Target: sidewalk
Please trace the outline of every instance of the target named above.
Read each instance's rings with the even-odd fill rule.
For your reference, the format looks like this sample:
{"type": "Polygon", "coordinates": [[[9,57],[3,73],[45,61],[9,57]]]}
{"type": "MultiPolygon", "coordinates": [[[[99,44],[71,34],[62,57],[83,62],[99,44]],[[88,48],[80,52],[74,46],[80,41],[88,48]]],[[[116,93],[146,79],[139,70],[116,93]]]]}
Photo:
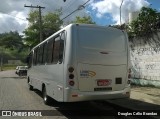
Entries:
{"type": "Polygon", "coordinates": [[[159,105],[160,107],[160,89],[156,88],[149,87],[145,87],[133,86],[131,89],[131,97],[129,98],[142,101],[147,102],[153,104],[159,105]]]}
{"type": "Polygon", "coordinates": [[[135,88],[135,86],[131,88],[131,94],[130,99],[121,99],[111,100],[108,102],[113,103],[124,107],[128,107],[134,110],[160,110],[160,89],[148,87],[142,87],[136,86],[135,88]]]}

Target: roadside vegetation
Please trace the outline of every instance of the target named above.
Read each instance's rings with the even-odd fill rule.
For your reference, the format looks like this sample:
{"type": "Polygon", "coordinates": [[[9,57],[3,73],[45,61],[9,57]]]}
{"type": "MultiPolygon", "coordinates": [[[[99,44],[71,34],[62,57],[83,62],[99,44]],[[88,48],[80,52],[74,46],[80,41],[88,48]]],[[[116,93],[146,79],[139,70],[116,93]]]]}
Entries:
{"type": "Polygon", "coordinates": [[[151,39],[153,39],[154,41],[155,42],[159,45],[160,45],[160,41],[158,39],[158,41],[152,37],[153,34],[157,35],[158,30],[159,32],[160,26],[160,14],[157,10],[147,7],[142,7],[140,11],[139,16],[133,21],[129,24],[122,24],[121,26],[119,25],[114,25],[110,27],[115,27],[121,29],[126,30],[128,34],[130,42],[131,41],[136,40],[135,37],[137,38],[140,37],[138,38],[142,38],[144,39],[144,43],[148,43],[149,44],[153,42],[151,39]]]}

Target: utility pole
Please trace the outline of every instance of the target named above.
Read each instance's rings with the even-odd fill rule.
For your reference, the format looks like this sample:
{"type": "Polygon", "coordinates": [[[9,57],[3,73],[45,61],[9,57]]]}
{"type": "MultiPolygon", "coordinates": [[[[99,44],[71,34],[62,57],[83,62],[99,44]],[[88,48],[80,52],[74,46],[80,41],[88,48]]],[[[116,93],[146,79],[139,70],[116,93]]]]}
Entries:
{"type": "Polygon", "coordinates": [[[123,0],[121,1],[120,10],[120,27],[121,25],[121,9],[123,2],[123,0]]]}
{"type": "Polygon", "coordinates": [[[35,6],[30,5],[32,6],[28,6],[24,5],[24,7],[37,8],[39,9],[39,26],[40,38],[40,42],[44,41],[43,40],[42,31],[42,20],[41,9],[44,9],[46,7],[37,6],[39,5],[35,6]]]}

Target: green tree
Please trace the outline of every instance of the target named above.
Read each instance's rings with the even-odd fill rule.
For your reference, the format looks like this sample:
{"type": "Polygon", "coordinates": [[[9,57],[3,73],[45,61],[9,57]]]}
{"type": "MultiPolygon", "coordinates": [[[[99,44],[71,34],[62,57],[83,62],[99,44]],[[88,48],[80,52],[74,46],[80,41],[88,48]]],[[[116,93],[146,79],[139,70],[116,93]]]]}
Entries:
{"type": "Polygon", "coordinates": [[[147,38],[148,36],[148,39],[145,40],[149,40],[149,37],[151,37],[152,33],[158,32],[157,31],[158,29],[157,24],[160,19],[160,14],[158,14],[158,12],[154,9],[146,7],[142,7],[141,11],[138,18],[131,23],[129,29],[130,27],[129,32],[129,36],[132,37],[138,36],[139,37],[145,37],[147,38]]]}
{"type": "Polygon", "coordinates": [[[91,24],[95,24],[95,23],[90,16],[82,16],[84,17],[77,16],[75,20],[71,22],[74,23],[78,23],[91,24]]]}
{"type": "Polygon", "coordinates": [[[25,43],[25,44],[29,46],[30,47],[32,47],[36,45],[39,41],[39,25],[38,20],[39,22],[39,18],[38,13],[39,15],[38,11],[31,11],[29,14],[28,23],[29,21],[29,27],[24,30],[26,31],[22,32],[25,34],[25,39],[24,37],[25,43]]]}
{"type": "Polygon", "coordinates": [[[60,29],[60,26],[64,23],[60,20],[60,16],[61,12],[59,11],[55,12],[57,13],[52,13],[50,12],[44,16],[43,25],[43,32],[44,38],[46,38],[56,32],[60,29]]]}
{"type": "Polygon", "coordinates": [[[25,46],[23,40],[22,36],[20,35],[19,34],[17,31],[11,31],[7,33],[4,33],[0,34],[0,59],[3,59],[3,63],[7,63],[9,59],[16,59],[20,60],[24,62],[29,50],[28,51],[28,47],[25,46]]]}
{"type": "MultiPolygon", "coordinates": [[[[39,30],[40,32],[39,27],[39,15],[38,11],[32,11],[29,13],[29,17],[28,19],[29,23],[29,27],[25,29],[24,33],[25,35],[25,39],[24,37],[25,41],[26,45],[27,45],[31,48],[38,44],[40,40],[38,39],[40,39],[39,30]]],[[[42,26],[43,36],[43,40],[49,36],[54,33],[58,30],[59,30],[61,25],[62,25],[62,21],[60,20],[61,10],[58,10],[53,13],[48,13],[42,17],[42,26]]]]}
{"type": "Polygon", "coordinates": [[[22,35],[21,37],[17,31],[14,31],[16,32],[11,31],[7,33],[4,33],[0,34],[0,46],[5,48],[13,50],[16,49],[20,51],[23,47],[24,46],[22,38],[22,35]]]}

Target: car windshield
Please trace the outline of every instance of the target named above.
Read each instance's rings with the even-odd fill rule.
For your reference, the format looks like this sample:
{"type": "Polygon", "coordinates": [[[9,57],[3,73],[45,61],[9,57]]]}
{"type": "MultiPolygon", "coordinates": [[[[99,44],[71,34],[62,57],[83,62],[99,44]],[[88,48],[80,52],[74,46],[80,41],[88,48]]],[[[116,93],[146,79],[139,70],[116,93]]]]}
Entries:
{"type": "Polygon", "coordinates": [[[26,68],[27,67],[22,67],[24,66],[18,68],[21,70],[25,70],[26,68]]]}

